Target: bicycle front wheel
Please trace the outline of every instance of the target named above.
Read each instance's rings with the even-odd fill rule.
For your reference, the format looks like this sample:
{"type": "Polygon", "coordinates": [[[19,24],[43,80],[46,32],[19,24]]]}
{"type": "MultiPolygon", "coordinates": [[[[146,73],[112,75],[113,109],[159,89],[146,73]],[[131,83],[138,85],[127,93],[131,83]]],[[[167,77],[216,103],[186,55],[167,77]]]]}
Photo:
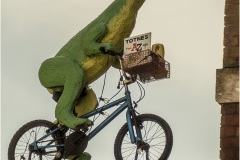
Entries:
{"type": "MultiPolygon", "coordinates": [[[[53,160],[55,157],[56,152],[57,154],[57,149],[56,147],[52,148],[48,148],[43,150],[35,151],[33,152],[29,150],[29,144],[33,143],[36,139],[37,140],[45,135],[46,135],[47,130],[54,126],[54,124],[48,121],[44,120],[34,120],[24,125],[16,132],[11,141],[8,150],[8,159],[11,160],[53,160]]],[[[39,142],[39,146],[44,146],[48,144],[53,143],[56,141],[53,136],[48,136],[41,141],[39,142]]]]}
{"type": "Polygon", "coordinates": [[[172,132],[170,127],[166,121],[160,117],[152,114],[144,114],[142,115],[137,116],[137,123],[139,128],[140,128],[144,145],[143,147],[140,147],[135,144],[132,144],[131,142],[127,124],[124,124],[120,130],[119,131],[117,136],[115,140],[114,149],[114,153],[116,160],[167,160],[171,152],[173,143],[173,137],[172,132]]]}

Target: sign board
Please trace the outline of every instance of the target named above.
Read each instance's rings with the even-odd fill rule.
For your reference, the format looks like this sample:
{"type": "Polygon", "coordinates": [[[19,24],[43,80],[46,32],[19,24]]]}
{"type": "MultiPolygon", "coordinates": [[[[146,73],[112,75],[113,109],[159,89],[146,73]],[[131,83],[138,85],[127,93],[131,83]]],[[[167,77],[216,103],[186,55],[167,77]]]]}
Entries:
{"type": "Polygon", "coordinates": [[[148,33],[147,33],[140,35],[128,38],[125,38],[124,41],[124,54],[128,54],[146,50],[151,49],[151,32],[150,32],[148,33]]]}

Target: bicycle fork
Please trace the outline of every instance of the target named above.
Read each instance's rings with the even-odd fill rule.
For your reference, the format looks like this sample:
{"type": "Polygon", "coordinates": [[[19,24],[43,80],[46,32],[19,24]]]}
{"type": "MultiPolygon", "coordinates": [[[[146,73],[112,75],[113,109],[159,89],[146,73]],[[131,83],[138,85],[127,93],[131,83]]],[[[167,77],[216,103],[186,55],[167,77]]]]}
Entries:
{"type": "Polygon", "coordinates": [[[135,156],[135,160],[137,160],[139,154],[142,154],[143,149],[146,153],[146,160],[149,160],[149,151],[150,145],[143,141],[143,138],[141,133],[142,125],[141,123],[137,122],[135,110],[133,109],[129,110],[128,110],[126,114],[128,128],[130,136],[131,142],[131,143],[136,145],[137,147],[135,156]],[[135,127],[135,131],[134,129],[135,127]]]}
{"type": "Polygon", "coordinates": [[[139,140],[140,142],[142,139],[141,131],[137,123],[136,118],[135,112],[131,110],[128,110],[126,114],[127,123],[130,136],[131,142],[133,145],[135,142],[136,146],[139,140]],[[135,127],[135,133],[134,130],[134,125],[135,127]],[[136,136],[135,134],[136,131],[136,136]]]}

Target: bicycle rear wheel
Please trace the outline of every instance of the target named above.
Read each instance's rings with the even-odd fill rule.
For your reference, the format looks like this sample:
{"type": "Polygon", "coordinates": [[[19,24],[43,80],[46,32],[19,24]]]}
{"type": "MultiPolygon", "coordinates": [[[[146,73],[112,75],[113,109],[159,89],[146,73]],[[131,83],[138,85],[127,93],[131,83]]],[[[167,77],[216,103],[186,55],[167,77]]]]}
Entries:
{"type": "MultiPolygon", "coordinates": [[[[33,151],[33,152],[29,150],[29,145],[43,136],[46,135],[47,130],[54,126],[54,124],[48,121],[44,120],[34,120],[22,126],[14,135],[9,145],[8,152],[8,159],[11,160],[30,160],[28,159],[35,160],[52,160],[54,159],[58,149],[57,147],[45,149],[43,150],[33,151]]],[[[51,143],[55,143],[56,139],[52,136],[49,136],[44,139],[38,143],[38,146],[44,146],[51,143]]]]}
{"type": "Polygon", "coordinates": [[[166,121],[160,117],[152,114],[142,114],[144,115],[137,116],[137,123],[141,131],[143,141],[143,145],[141,146],[137,146],[136,144],[132,144],[130,138],[130,136],[128,130],[127,124],[124,124],[120,130],[119,131],[117,136],[115,140],[114,149],[114,153],[116,160],[167,160],[171,152],[173,143],[173,137],[172,132],[170,127],[166,121]]]}

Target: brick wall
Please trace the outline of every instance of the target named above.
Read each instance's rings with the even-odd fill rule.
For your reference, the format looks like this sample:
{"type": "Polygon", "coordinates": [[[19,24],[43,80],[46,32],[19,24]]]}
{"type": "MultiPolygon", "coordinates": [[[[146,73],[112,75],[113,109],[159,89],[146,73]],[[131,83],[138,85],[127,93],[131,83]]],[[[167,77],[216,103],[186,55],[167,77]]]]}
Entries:
{"type": "Polygon", "coordinates": [[[225,12],[224,23],[225,24],[224,31],[224,46],[223,65],[224,68],[229,67],[238,67],[239,65],[239,0],[226,0],[225,8],[225,12]]]}
{"type": "Polygon", "coordinates": [[[220,154],[220,158],[223,160],[239,160],[239,110],[238,103],[231,103],[229,104],[223,104],[221,110],[221,114],[222,114],[221,118],[220,141],[220,145],[221,149],[220,154]]]}
{"type": "Polygon", "coordinates": [[[220,160],[239,160],[239,0],[226,0],[225,6],[224,29],[224,38],[223,45],[224,43],[223,56],[223,69],[217,69],[216,84],[216,100],[221,106],[221,117],[220,140],[220,148],[221,146],[220,155],[220,160]]]}

